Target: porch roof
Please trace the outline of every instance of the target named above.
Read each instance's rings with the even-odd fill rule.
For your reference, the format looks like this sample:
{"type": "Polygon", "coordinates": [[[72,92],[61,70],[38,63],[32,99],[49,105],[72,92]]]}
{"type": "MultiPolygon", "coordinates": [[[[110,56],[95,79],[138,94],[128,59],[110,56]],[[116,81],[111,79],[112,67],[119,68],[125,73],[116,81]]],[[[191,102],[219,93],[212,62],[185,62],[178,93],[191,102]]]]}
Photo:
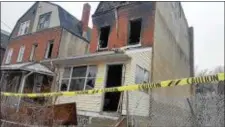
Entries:
{"type": "Polygon", "coordinates": [[[130,59],[131,59],[127,54],[123,53],[117,53],[114,51],[103,51],[105,52],[101,52],[89,54],[77,56],[61,58],[52,59],[48,60],[45,60],[41,61],[41,63],[46,64],[50,64],[51,62],[58,65],[72,65],[85,64],[94,63],[107,62],[122,61],[126,61],[130,59]]]}
{"type": "Polygon", "coordinates": [[[55,75],[50,69],[43,65],[39,63],[32,62],[28,62],[26,63],[14,64],[6,65],[2,65],[0,69],[1,70],[5,71],[7,70],[11,71],[9,70],[23,70],[27,71],[34,72],[38,73],[43,74],[54,76],[55,75]]]}

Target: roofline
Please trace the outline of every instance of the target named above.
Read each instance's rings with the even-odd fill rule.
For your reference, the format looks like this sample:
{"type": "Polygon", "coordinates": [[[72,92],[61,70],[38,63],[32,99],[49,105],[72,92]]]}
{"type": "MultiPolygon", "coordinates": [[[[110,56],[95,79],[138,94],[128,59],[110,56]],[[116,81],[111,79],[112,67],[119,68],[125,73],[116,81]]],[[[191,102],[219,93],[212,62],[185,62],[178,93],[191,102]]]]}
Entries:
{"type": "Polygon", "coordinates": [[[29,11],[30,11],[30,10],[34,5],[39,3],[39,1],[36,1],[23,15],[18,19],[13,29],[10,34],[9,39],[10,41],[13,31],[14,31],[17,24],[19,20],[21,20],[25,14],[29,11]]]}

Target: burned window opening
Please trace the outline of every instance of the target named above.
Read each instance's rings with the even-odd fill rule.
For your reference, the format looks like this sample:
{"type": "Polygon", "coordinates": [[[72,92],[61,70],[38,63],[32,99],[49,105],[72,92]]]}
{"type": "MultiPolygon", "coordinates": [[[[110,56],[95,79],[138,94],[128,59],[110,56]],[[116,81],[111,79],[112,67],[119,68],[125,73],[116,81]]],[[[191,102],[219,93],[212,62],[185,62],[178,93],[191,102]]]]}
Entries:
{"type": "Polygon", "coordinates": [[[141,30],[142,20],[141,19],[137,19],[135,20],[131,20],[130,23],[130,33],[129,40],[128,44],[130,45],[134,45],[139,43],[140,42],[141,30]]]}
{"type": "Polygon", "coordinates": [[[105,26],[107,27],[102,27],[100,30],[100,35],[99,44],[100,48],[107,48],[108,44],[108,39],[110,30],[110,26],[105,26]]]}
{"type": "MultiPolygon", "coordinates": [[[[109,65],[108,68],[107,77],[106,88],[121,86],[122,80],[122,71],[123,65],[109,65]]],[[[121,94],[121,92],[107,92],[109,93],[105,93],[104,101],[104,105],[103,110],[104,111],[116,112],[118,108],[120,98],[121,94]]]]}

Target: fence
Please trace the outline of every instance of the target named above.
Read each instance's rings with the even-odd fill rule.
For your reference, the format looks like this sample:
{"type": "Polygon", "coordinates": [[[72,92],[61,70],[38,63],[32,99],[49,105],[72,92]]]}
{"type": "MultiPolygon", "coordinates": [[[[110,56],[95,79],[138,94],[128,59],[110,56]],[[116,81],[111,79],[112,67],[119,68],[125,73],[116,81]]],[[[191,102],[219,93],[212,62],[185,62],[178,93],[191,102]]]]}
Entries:
{"type": "MultiPolygon", "coordinates": [[[[80,97],[86,96],[88,99],[90,96],[90,100],[87,104],[87,107],[92,111],[84,113],[78,112],[78,124],[77,126],[81,127],[85,126],[96,127],[122,127],[127,125],[135,127],[178,126],[197,126],[195,127],[214,126],[220,127],[224,126],[224,81],[217,82],[205,83],[194,84],[195,87],[194,92],[189,91],[190,95],[185,89],[188,87],[182,86],[174,86],[177,87],[184,88],[182,92],[178,93],[173,93],[173,95],[180,95],[178,96],[172,96],[172,93],[167,91],[175,92],[178,90],[173,90],[174,87],[168,88],[153,88],[148,92],[145,90],[139,90],[124,92],[120,93],[120,98],[117,105],[104,109],[104,104],[106,103],[105,94],[93,95],[82,95],[86,93],[81,93],[80,97]],[[92,109],[100,109],[93,112],[92,109]],[[103,112],[102,110],[108,110],[103,112]],[[183,93],[185,91],[188,93],[183,93]]],[[[29,105],[23,106],[30,110],[29,111],[22,108],[20,112],[16,112],[15,108],[11,107],[12,106],[1,102],[1,117],[2,127],[7,126],[14,126],[14,124],[18,123],[16,126],[39,126],[43,126],[51,124],[51,126],[58,126],[62,124],[61,120],[56,121],[52,120],[53,114],[52,110],[49,106],[45,105],[29,105]]],[[[77,105],[78,111],[84,109],[83,105],[80,101],[77,105]]],[[[116,91],[117,93],[120,91],[116,91]]]]}

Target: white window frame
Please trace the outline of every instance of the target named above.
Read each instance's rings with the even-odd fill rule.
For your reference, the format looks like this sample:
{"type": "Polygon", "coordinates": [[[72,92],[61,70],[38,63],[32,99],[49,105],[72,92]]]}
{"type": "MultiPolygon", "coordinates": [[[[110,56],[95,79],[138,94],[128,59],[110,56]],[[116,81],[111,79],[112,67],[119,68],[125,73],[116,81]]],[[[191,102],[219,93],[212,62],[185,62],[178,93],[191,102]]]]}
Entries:
{"type": "Polygon", "coordinates": [[[143,77],[142,82],[141,82],[137,84],[141,84],[145,82],[149,82],[150,81],[149,76],[150,72],[149,74],[149,71],[138,65],[136,65],[135,78],[135,83],[138,83],[136,81],[136,77],[138,73],[137,70],[138,68],[141,69],[141,73],[143,73],[143,76],[140,77],[143,77]],[[147,77],[146,75],[147,73],[147,77]],[[145,79],[146,78],[148,79],[145,79]]]}
{"type": "MultiPolygon", "coordinates": [[[[79,66],[71,66],[66,68],[71,68],[70,69],[70,76],[66,78],[63,77],[64,75],[64,73],[62,74],[62,79],[61,77],[59,91],[61,91],[62,80],[68,80],[67,90],[65,91],[70,91],[71,80],[74,79],[79,79],[84,78],[85,79],[84,84],[84,88],[81,90],[86,90],[87,82],[88,79],[91,79],[95,78],[95,79],[94,83],[96,81],[98,70],[98,66],[96,65],[83,65],[79,66]],[[82,67],[84,66],[87,67],[86,72],[84,73],[86,73],[85,77],[72,77],[73,69],[75,67],[79,67],[77,68],[82,67]],[[88,77],[88,73],[90,68],[90,66],[95,66],[96,68],[96,77],[88,77]]],[[[66,66],[64,69],[64,72],[65,70],[66,66]]],[[[95,85],[93,88],[94,90],[95,85]]]]}
{"type": "Polygon", "coordinates": [[[6,61],[5,59],[5,64],[9,64],[11,61],[13,52],[13,48],[9,48],[7,52],[6,61]]]}
{"type": "Polygon", "coordinates": [[[20,24],[20,27],[18,32],[18,36],[26,34],[29,32],[30,20],[29,20],[27,21],[26,21],[20,24]],[[27,32],[24,31],[27,29],[27,32]]]}
{"type": "Polygon", "coordinates": [[[43,14],[39,16],[39,18],[37,26],[37,30],[41,30],[49,27],[50,25],[51,16],[51,12],[49,12],[44,14],[43,14]],[[41,19],[43,18],[44,22],[43,20],[43,27],[40,27],[41,19]],[[44,19],[47,17],[45,16],[49,16],[49,20],[48,21],[44,19]],[[47,26],[45,26],[46,24],[47,22],[47,26]]]}
{"type": "Polygon", "coordinates": [[[22,62],[25,50],[25,45],[22,45],[20,48],[17,59],[17,62],[22,62]]]}
{"type": "MultiPolygon", "coordinates": [[[[50,40],[48,43],[47,48],[45,54],[45,58],[48,59],[49,59],[48,56],[50,48],[50,45],[53,44],[52,50],[51,53],[53,52],[54,44],[54,40],[50,40]]],[[[52,55],[51,56],[52,58],[52,55]]]]}
{"type": "Polygon", "coordinates": [[[36,49],[38,45],[39,44],[33,44],[32,46],[31,53],[29,59],[31,61],[33,61],[36,50],[36,49]]]}

